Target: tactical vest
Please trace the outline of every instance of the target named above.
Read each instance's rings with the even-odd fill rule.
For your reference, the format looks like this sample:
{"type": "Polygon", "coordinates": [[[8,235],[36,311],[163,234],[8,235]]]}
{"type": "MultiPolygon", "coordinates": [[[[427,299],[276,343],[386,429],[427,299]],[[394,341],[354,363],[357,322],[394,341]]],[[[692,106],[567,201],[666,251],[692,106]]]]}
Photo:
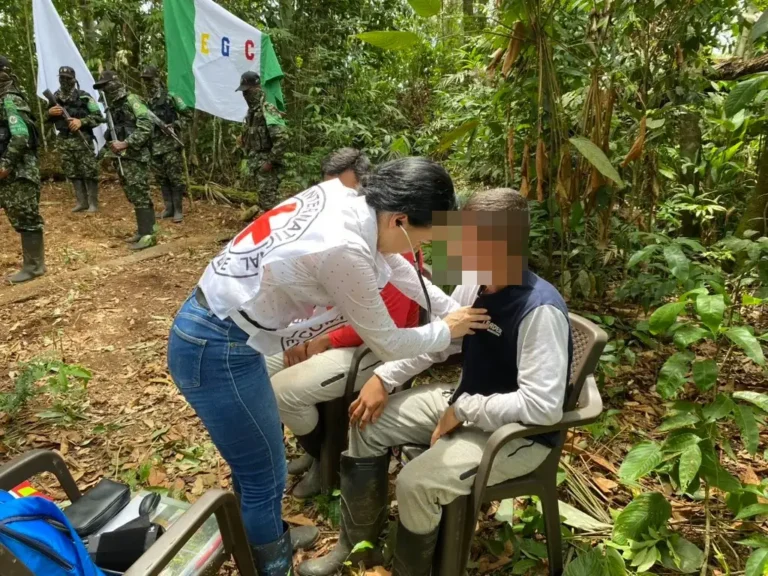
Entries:
{"type": "MultiPolygon", "coordinates": [[[[24,121],[27,126],[29,134],[28,144],[28,148],[34,151],[38,150],[39,134],[38,129],[31,115],[23,111],[19,111],[22,116],[24,121]]],[[[0,123],[0,156],[4,155],[11,138],[11,131],[8,122],[7,114],[3,114],[3,119],[0,123]]],[[[21,92],[15,91],[8,91],[14,93],[26,102],[26,100],[21,92]]],[[[3,99],[6,95],[0,96],[0,106],[3,106],[3,99]]]]}
{"type": "Polygon", "coordinates": [[[266,121],[263,110],[263,101],[259,106],[249,111],[247,119],[245,145],[248,152],[267,152],[272,149],[273,144],[266,121]],[[259,111],[261,112],[260,118],[256,115],[259,111]]]}
{"type": "Polygon", "coordinates": [[[136,118],[127,102],[127,94],[121,104],[117,105],[112,111],[113,120],[115,128],[116,136],[119,141],[124,141],[136,130],[136,118]]]}
{"type": "Polygon", "coordinates": [[[151,111],[166,124],[173,124],[177,119],[177,113],[173,102],[168,93],[164,91],[164,94],[156,99],[152,100],[149,104],[151,111]]]}
{"type": "MultiPolygon", "coordinates": [[[[68,113],[73,118],[82,119],[90,115],[88,108],[88,93],[81,90],[75,90],[73,100],[64,100],[59,90],[55,95],[55,99],[68,113]]],[[[69,130],[68,122],[62,115],[55,120],[54,124],[59,136],[65,138],[77,136],[69,130]]],[[[83,126],[80,131],[88,136],[93,137],[93,129],[83,126]]]]}

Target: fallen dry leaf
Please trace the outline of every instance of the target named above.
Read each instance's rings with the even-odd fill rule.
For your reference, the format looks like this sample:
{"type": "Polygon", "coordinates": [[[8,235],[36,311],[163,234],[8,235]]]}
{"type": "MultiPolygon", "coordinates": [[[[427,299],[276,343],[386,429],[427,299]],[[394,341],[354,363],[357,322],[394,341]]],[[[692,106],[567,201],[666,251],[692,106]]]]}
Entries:
{"type": "Polygon", "coordinates": [[[585,453],[585,456],[593,460],[593,461],[612,473],[617,474],[618,472],[615,466],[603,457],[596,454],[591,454],[585,453]]]}
{"type": "Polygon", "coordinates": [[[384,567],[378,566],[366,571],[365,574],[367,576],[391,576],[391,572],[387,571],[384,567]]]}
{"type": "Polygon", "coordinates": [[[194,484],[191,490],[191,494],[195,496],[201,495],[204,491],[204,482],[202,476],[197,476],[195,480],[194,484]]]}
{"type": "Polygon", "coordinates": [[[151,469],[149,476],[148,481],[149,486],[155,487],[162,486],[167,477],[167,475],[164,470],[155,467],[151,469]]]}
{"type": "Polygon", "coordinates": [[[287,523],[296,525],[301,526],[315,526],[315,522],[301,514],[297,514],[299,515],[290,516],[283,518],[287,523]]]}
{"type": "Polygon", "coordinates": [[[618,487],[617,483],[609,479],[602,477],[595,477],[593,479],[602,492],[607,494],[614,490],[618,487]]]}

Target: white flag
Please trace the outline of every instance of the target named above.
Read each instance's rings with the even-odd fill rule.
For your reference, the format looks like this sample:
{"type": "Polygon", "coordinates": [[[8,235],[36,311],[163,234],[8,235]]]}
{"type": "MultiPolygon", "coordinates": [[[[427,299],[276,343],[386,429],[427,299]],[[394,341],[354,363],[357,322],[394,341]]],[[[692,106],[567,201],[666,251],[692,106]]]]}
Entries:
{"type": "MultiPolygon", "coordinates": [[[[37,95],[43,98],[43,91],[48,89],[55,93],[59,86],[58,70],[62,66],[69,66],[74,70],[81,89],[92,95],[97,102],[99,95],[93,88],[94,80],[82,57],[59,16],[51,0],[33,0],[34,32],[38,64],[37,85],[37,95]]],[[[97,141],[97,149],[101,149],[105,142],[105,126],[101,125],[93,130],[97,141]]],[[[102,112],[104,107],[99,103],[102,112]]]]}

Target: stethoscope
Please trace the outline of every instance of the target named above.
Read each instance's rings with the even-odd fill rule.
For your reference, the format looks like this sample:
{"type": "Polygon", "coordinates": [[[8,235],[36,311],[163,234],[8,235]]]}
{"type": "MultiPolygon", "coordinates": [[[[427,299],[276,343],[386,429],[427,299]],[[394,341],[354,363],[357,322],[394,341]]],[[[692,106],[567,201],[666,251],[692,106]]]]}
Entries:
{"type": "Polygon", "coordinates": [[[397,225],[405,235],[408,242],[411,248],[414,260],[414,266],[421,286],[425,297],[427,308],[426,308],[429,320],[431,323],[432,315],[431,303],[421,271],[421,268],[419,264],[419,259],[407,232],[403,226],[401,221],[397,220],[397,225]]]}

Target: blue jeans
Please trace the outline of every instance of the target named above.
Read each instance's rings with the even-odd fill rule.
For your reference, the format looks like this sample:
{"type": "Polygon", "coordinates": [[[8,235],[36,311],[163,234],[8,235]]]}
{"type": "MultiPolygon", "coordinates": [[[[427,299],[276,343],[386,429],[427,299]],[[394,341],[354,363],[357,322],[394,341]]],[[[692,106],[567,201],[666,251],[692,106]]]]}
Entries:
{"type": "Polygon", "coordinates": [[[168,365],[173,380],[202,421],[220,453],[231,467],[234,489],[241,494],[241,511],[250,543],[256,546],[270,543],[279,539],[285,531],[281,516],[281,503],[287,475],[282,431],[276,402],[263,356],[247,344],[248,335],[229,319],[221,320],[198,303],[193,294],[186,301],[176,316],[170,333],[168,351],[168,365]]]}

